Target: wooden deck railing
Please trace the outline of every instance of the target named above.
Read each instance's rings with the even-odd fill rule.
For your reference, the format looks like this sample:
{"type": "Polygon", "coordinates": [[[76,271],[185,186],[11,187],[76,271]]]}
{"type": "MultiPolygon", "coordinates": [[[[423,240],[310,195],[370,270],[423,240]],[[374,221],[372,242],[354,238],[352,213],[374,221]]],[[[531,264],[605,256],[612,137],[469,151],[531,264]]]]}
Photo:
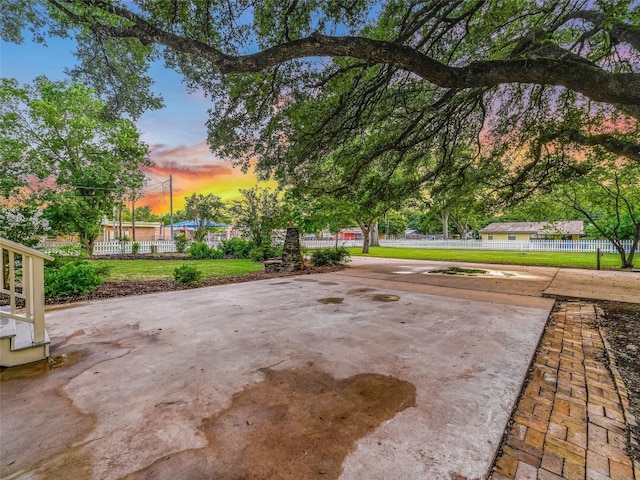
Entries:
{"type": "Polygon", "coordinates": [[[53,258],[34,249],[0,237],[0,256],[2,264],[2,271],[0,277],[0,293],[8,297],[8,312],[3,308],[0,315],[5,317],[34,324],[33,336],[34,344],[45,343],[44,301],[44,260],[53,260],[53,258]]]}

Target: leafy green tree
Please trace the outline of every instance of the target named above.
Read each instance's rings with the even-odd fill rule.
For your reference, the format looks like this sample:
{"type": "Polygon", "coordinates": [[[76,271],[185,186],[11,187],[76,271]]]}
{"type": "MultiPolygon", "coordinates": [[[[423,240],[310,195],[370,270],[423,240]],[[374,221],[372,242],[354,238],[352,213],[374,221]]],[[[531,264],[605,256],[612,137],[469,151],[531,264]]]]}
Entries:
{"type": "MultiPolygon", "coordinates": [[[[173,213],[173,222],[176,223],[183,221],[189,220],[185,210],[178,210],[173,213]]],[[[170,225],[171,220],[171,216],[169,212],[159,215],[159,221],[165,225],[170,225]]]]}
{"type": "Polygon", "coordinates": [[[506,208],[502,205],[503,209],[496,212],[498,214],[487,218],[484,223],[488,224],[492,222],[538,222],[547,221],[554,222],[575,219],[587,220],[573,209],[559,201],[552,191],[549,192],[538,192],[533,194],[526,199],[514,205],[510,205],[506,208]]]}
{"type": "Polygon", "coordinates": [[[620,0],[586,3],[580,0],[520,1],[463,0],[456,2],[301,2],[294,0],[252,3],[249,9],[246,1],[209,2],[197,1],[182,9],[180,2],[68,0],[5,0],[0,30],[3,40],[19,42],[29,27],[38,41],[47,35],[76,35],[81,66],[71,73],[107,92],[112,111],[127,109],[134,115],[159,105],[145,76],[149,63],[162,55],[166,64],[180,71],[191,88],[201,88],[216,98],[219,107],[211,110],[210,142],[234,159],[251,152],[258,154],[262,168],[276,172],[283,165],[295,165],[295,158],[283,153],[303,141],[327,149],[374,126],[371,112],[385,105],[396,126],[386,137],[406,152],[445,147],[463,134],[496,143],[496,152],[514,159],[505,149],[531,146],[534,164],[543,165],[534,155],[539,146],[555,149],[566,145],[603,149],[640,161],[637,120],[640,116],[640,76],[637,59],[640,46],[638,2],[620,0]],[[322,111],[298,106],[312,105],[315,98],[331,98],[322,111]],[[299,114],[313,124],[301,130],[301,121],[288,122],[299,114]],[[325,95],[330,90],[341,95],[325,95]]]}
{"type": "MultiPolygon", "coordinates": [[[[1,143],[0,148],[0,237],[30,246],[37,245],[40,236],[50,233],[49,221],[43,216],[37,196],[32,184],[38,173],[38,166],[22,154],[25,144],[19,137],[0,134],[1,143]]],[[[10,131],[14,126],[21,99],[16,93],[12,83],[8,80],[2,80],[0,87],[0,131],[10,131]]]]}
{"type": "Polygon", "coordinates": [[[622,268],[632,268],[635,253],[640,243],[640,165],[631,161],[609,156],[604,158],[599,158],[591,168],[577,179],[559,188],[556,197],[562,203],[585,217],[590,223],[590,228],[595,236],[609,240],[614,246],[620,256],[622,268]],[[630,240],[632,244],[630,251],[625,250],[622,240],[630,240]]]}
{"type": "Polygon", "coordinates": [[[405,215],[401,213],[394,211],[389,211],[380,222],[379,226],[381,234],[382,232],[386,236],[400,236],[404,234],[407,228],[407,220],[405,215]]]}
{"type": "Polygon", "coordinates": [[[438,234],[442,233],[442,224],[440,216],[436,213],[426,208],[414,209],[413,208],[407,212],[407,225],[409,229],[414,229],[419,234],[438,234]]]}
{"type": "MultiPolygon", "coordinates": [[[[135,220],[142,222],[161,222],[163,217],[162,215],[157,215],[152,212],[152,207],[147,205],[143,205],[135,208],[135,220]]],[[[131,221],[133,217],[130,209],[123,209],[123,221],[131,221]]]]}
{"type": "Polygon", "coordinates": [[[0,199],[0,237],[1,237],[29,246],[35,246],[38,242],[40,237],[47,235],[50,231],[49,222],[43,215],[42,210],[32,201],[23,202],[19,204],[11,204],[5,199],[0,199]]]}
{"type": "MultiPolygon", "coordinates": [[[[19,172],[23,166],[31,175],[28,183],[40,205],[46,205],[44,213],[54,231],[67,234],[77,234],[87,251],[91,252],[103,217],[109,214],[126,193],[137,190],[144,184],[144,174],[139,167],[150,164],[147,147],[141,140],[135,125],[130,120],[105,118],[105,105],[92,90],[82,86],[49,81],[41,76],[30,86],[20,86],[14,80],[2,79],[0,90],[3,101],[0,107],[0,116],[3,127],[0,131],[0,158],[12,164],[13,172],[19,172]]],[[[9,181],[15,184],[25,183],[20,173],[9,181]]]]}
{"type": "Polygon", "coordinates": [[[202,241],[205,237],[207,232],[211,227],[211,222],[222,220],[225,208],[221,198],[213,194],[198,194],[194,193],[190,196],[185,198],[185,213],[188,219],[195,221],[198,225],[197,229],[194,235],[195,241],[202,241]]]}
{"type": "Polygon", "coordinates": [[[329,196],[322,197],[315,195],[302,195],[291,189],[285,191],[283,198],[283,212],[284,224],[297,226],[301,234],[318,234],[327,229],[333,234],[338,233],[341,229],[352,225],[354,220],[345,214],[345,210],[340,200],[329,196]]]}
{"type": "Polygon", "coordinates": [[[285,211],[279,192],[275,190],[261,189],[255,187],[251,189],[240,189],[242,199],[232,201],[229,209],[235,224],[239,229],[244,229],[245,235],[257,248],[266,251],[271,247],[273,236],[276,230],[284,226],[285,211]]]}

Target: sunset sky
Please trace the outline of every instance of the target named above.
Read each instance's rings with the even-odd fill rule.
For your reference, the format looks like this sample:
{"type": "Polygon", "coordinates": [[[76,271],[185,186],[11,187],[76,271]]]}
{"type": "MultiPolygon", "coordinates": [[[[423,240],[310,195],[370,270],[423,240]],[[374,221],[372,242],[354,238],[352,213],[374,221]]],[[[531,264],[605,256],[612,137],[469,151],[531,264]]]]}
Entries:
{"type": "MultiPolygon", "coordinates": [[[[151,205],[155,214],[169,212],[169,198],[168,183],[169,175],[173,176],[173,211],[184,208],[184,197],[195,193],[213,193],[226,200],[239,197],[238,190],[255,186],[257,181],[252,173],[245,174],[227,162],[216,157],[210,152],[206,140],[207,109],[211,107],[211,102],[200,93],[189,94],[178,74],[159,65],[153,65],[151,74],[156,83],[153,90],[164,98],[165,109],[145,113],[136,123],[142,134],[143,141],[149,145],[151,159],[155,165],[146,172],[149,180],[145,189],[145,197],[136,205],[151,205]]],[[[72,40],[50,39],[48,47],[34,44],[27,39],[23,45],[17,45],[0,41],[0,77],[14,78],[21,83],[29,83],[38,75],[45,75],[52,80],[67,80],[63,68],[72,66],[77,62],[72,54],[74,47],[72,40]]]]}

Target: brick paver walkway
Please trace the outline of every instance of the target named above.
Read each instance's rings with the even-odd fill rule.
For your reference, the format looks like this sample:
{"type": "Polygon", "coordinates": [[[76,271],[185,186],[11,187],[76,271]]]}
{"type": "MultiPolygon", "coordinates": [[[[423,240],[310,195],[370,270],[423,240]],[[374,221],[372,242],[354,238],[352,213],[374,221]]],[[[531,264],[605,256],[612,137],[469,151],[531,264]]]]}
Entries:
{"type": "Polygon", "coordinates": [[[547,327],[537,353],[534,365],[516,409],[490,476],[491,480],[575,480],[640,480],[640,462],[633,463],[625,452],[627,437],[626,423],[635,421],[629,410],[628,398],[624,386],[613,361],[609,359],[602,336],[593,323],[597,314],[595,305],[584,302],[560,302],[547,327]]]}

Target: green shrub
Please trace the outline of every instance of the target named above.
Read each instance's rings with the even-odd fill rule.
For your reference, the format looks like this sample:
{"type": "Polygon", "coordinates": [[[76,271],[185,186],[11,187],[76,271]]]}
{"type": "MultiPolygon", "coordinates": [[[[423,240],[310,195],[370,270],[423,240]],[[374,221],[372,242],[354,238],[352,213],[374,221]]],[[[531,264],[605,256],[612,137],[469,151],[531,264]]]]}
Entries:
{"type": "Polygon", "coordinates": [[[80,244],[71,244],[67,245],[64,245],[57,247],[55,252],[49,254],[55,259],[47,263],[47,268],[57,269],[68,263],[78,262],[86,257],[86,252],[80,244]]]}
{"type": "Polygon", "coordinates": [[[140,250],[140,245],[138,242],[134,242],[132,245],[132,254],[138,254],[140,250]]]}
{"type": "Polygon", "coordinates": [[[192,244],[189,248],[188,252],[191,258],[196,259],[205,259],[209,258],[210,253],[210,249],[205,242],[198,242],[192,244]]]}
{"type": "Polygon", "coordinates": [[[239,238],[233,238],[231,239],[222,241],[219,249],[223,255],[229,255],[234,256],[240,258],[250,258],[250,253],[254,246],[253,242],[245,239],[239,238]]]}
{"type": "Polygon", "coordinates": [[[311,263],[315,266],[325,266],[345,263],[349,261],[350,255],[348,250],[344,247],[333,248],[329,247],[327,248],[320,248],[313,251],[311,255],[311,263]]]}
{"type": "Polygon", "coordinates": [[[263,261],[269,258],[277,257],[281,257],[282,253],[282,247],[275,247],[271,246],[269,247],[256,247],[250,250],[249,254],[249,258],[255,261],[263,261]]]}
{"type": "Polygon", "coordinates": [[[189,249],[189,255],[194,259],[214,259],[223,257],[223,252],[219,250],[214,248],[210,248],[205,242],[199,242],[191,245],[189,249]]]}
{"type": "Polygon", "coordinates": [[[186,284],[188,285],[197,284],[201,282],[203,276],[203,272],[193,266],[187,265],[186,264],[179,267],[175,268],[173,273],[174,279],[177,283],[186,284]]]}
{"type": "Polygon", "coordinates": [[[48,296],[63,295],[72,295],[83,294],[94,290],[105,281],[100,274],[102,266],[90,263],[86,261],[76,261],[62,264],[58,269],[54,266],[48,266],[45,270],[45,293],[48,296]]]}
{"type": "Polygon", "coordinates": [[[176,236],[175,236],[174,240],[177,254],[178,253],[185,253],[187,250],[188,244],[189,242],[187,238],[184,234],[180,234],[176,236]]]}

